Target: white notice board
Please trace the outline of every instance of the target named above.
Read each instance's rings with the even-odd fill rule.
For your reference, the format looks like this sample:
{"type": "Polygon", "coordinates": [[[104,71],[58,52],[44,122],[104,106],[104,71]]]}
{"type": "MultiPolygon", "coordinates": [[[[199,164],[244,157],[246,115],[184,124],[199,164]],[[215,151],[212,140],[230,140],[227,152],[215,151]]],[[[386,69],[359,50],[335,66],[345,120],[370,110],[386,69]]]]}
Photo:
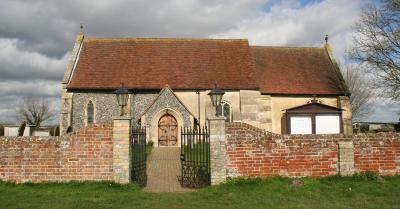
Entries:
{"type": "Polygon", "coordinates": [[[340,118],[339,116],[329,115],[317,115],[315,119],[317,120],[315,121],[316,127],[316,134],[336,134],[340,133],[340,118]]]}
{"type": "Polygon", "coordinates": [[[290,118],[290,129],[291,129],[290,133],[293,134],[312,134],[312,121],[310,116],[293,116],[291,117],[290,118]]]}

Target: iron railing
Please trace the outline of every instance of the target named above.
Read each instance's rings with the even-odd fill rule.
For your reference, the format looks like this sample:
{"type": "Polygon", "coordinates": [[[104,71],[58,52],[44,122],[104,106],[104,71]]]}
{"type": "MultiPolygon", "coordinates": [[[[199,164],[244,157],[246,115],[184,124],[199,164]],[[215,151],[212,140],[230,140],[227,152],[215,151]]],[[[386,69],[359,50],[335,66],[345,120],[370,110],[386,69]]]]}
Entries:
{"type": "Polygon", "coordinates": [[[147,171],[146,173],[147,166],[146,139],[146,131],[145,127],[132,127],[131,143],[132,147],[132,154],[131,152],[132,162],[131,179],[132,181],[137,183],[140,187],[142,187],[146,186],[147,182],[147,171]]]}
{"type": "Polygon", "coordinates": [[[196,188],[200,188],[209,186],[211,178],[210,177],[210,136],[207,127],[197,128],[182,128],[181,131],[181,176],[179,176],[180,183],[183,187],[196,188]]]}

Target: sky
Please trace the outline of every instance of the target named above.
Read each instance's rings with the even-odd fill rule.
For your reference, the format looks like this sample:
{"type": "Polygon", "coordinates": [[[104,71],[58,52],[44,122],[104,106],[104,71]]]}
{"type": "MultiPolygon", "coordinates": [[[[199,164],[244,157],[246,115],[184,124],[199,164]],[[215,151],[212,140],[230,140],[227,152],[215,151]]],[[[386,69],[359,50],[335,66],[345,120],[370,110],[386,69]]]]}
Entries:
{"type": "MultiPolygon", "coordinates": [[[[365,1],[359,0],[233,0],[90,0],[1,0],[0,5],[0,122],[14,122],[16,118],[16,106],[28,95],[47,99],[55,111],[59,112],[61,88],[61,79],[81,23],[83,24],[85,36],[94,37],[164,37],[207,38],[247,38],[251,45],[297,46],[323,47],[325,34],[329,34],[329,41],[333,49],[336,59],[346,64],[346,52],[351,45],[354,34],[353,30],[365,1]]],[[[399,106],[379,100],[375,102],[375,112],[363,120],[385,122],[398,121],[399,106]]],[[[57,123],[58,115],[52,122],[57,123]]]]}

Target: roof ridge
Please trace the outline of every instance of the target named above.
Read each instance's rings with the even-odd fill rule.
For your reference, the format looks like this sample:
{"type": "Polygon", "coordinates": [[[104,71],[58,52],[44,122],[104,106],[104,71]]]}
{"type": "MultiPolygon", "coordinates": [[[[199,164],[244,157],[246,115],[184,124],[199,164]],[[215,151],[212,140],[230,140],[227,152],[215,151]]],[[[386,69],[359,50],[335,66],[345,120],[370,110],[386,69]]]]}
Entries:
{"type": "Polygon", "coordinates": [[[101,38],[89,37],[85,37],[85,40],[83,41],[98,42],[118,41],[124,42],[125,41],[219,41],[228,42],[243,41],[247,41],[248,43],[248,39],[223,39],[203,38],[133,38],[129,37],[113,38],[101,38]]]}
{"type": "Polygon", "coordinates": [[[250,48],[274,48],[291,49],[324,49],[324,47],[312,47],[308,46],[304,47],[300,46],[266,46],[254,45],[250,45],[250,48]]]}

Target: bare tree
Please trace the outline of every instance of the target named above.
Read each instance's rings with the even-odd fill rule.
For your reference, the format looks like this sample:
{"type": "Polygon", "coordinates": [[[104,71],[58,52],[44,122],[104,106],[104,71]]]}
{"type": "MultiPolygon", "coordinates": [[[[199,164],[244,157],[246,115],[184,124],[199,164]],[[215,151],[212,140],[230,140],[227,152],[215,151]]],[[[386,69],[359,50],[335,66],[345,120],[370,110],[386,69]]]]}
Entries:
{"type": "Polygon", "coordinates": [[[20,121],[24,121],[28,122],[26,123],[35,127],[39,127],[42,123],[51,119],[56,115],[51,111],[49,103],[45,99],[32,97],[26,97],[28,98],[24,98],[17,108],[17,119],[20,121]]]}
{"type": "Polygon", "coordinates": [[[400,100],[400,0],[380,0],[368,5],[363,11],[360,20],[356,26],[356,35],[354,39],[354,45],[350,52],[350,57],[357,61],[367,65],[369,70],[375,77],[375,85],[385,92],[385,94],[395,101],[400,100]]]}
{"type": "Polygon", "coordinates": [[[350,102],[352,106],[353,120],[360,120],[373,111],[373,101],[375,97],[374,91],[370,84],[368,83],[366,78],[363,74],[361,69],[354,66],[347,65],[342,71],[343,77],[348,88],[351,94],[350,98],[350,102]]]}

